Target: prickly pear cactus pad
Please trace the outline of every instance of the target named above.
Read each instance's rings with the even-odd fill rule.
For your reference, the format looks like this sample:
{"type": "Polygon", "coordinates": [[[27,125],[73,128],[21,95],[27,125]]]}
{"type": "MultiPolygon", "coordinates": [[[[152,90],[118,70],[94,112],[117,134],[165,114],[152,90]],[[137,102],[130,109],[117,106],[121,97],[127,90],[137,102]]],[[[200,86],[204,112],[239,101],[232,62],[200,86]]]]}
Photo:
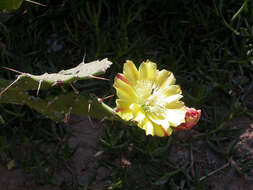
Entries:
{"type": "Polygon", "coordinates": [[[0,12],[4,10],[9,11],[15,10],[18,9],[21,5],[23,1],[24,0],[1,0],[0,3],[0,12]]]}
{"type": "Polygon", "coordinates": [[[78,94],[74,92],[74,90],[61,93],[57,95],[49,95],[45,98],[41,98],[37,96],[29,95],[28,91],[33,90],[37,90],[37,95],[38,95],[40,90],[48,89],[58,85],[67,84],[71,85],[72,82],[80,80],[91,79],[95,78],[104,79],[96,76],[105,73],[107,69],[111,66],[112,62],[111,63],[108,59],[104,59],[100,61],[95,61],[88,63],[81,62],[78,66],[71,69],[65,70],[55,73],[50,74],[46,73],[42,75],[34,75],[13,70],[14,69],[8,69],[19,73],[16,80],[12,82],[2,79],[0,79],[0,103],[25,104],[46,116],[51,119],[57,121],[61,121],[66,120],[69,114],[72,113],[86,116],[90,116],[97,119],[110,118],[113,114],[114,111],[109,107],[103,103],[100,99],[93,96],[82,94],[78,94]]]}
{"type": "MultiPolygon", "coordinates": [[[[20,73],[19,74],[16,80],[3,90],[0,92],[0,96],[1,96],[6,93],[8,94],[9,89],[10,90],[16,90],[20,91],[20,90],[24,91],[37,89],[40,90],[46,89],[59,84],[70,84],[70,83],[75,81],[89,79],[102,74],[106,72],[107,69],[111,66],[112,62],[111,62],[106,58],[100,61],[99,60],[88,63],[84,63],[84,62],[81,63],[77,66],[71,69],[65,70],[63,70],[57,73],[45,73],[41,75],[34,75],[17,71],[10,69],[11,70],[15,72],[20,73]]],[[[0,88],[1,86],[1,81],[0,83],[0,88]]]]}

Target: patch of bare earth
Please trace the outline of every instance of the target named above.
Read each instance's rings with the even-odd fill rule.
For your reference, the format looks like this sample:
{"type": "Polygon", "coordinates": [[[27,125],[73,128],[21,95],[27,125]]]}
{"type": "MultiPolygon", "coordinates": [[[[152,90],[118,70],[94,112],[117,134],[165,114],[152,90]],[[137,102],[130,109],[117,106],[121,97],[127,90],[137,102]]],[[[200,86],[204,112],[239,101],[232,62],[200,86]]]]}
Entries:
{"type": "MultiPolygon", "coordinates": [[[[239,175],[238,173],[228,160],[210,149],[207,145],[203,136],[195,130],[177,133],[177,138],[186,139],[190,136],[192,136],[191,140],[192,144],[182,149],[181,142],[173,144],[171,152],[171,161],[180,164],[186,163],[190,159],[192,168],[191,173],[192,176],[196,176],[195,170],[203,171],[200,175],[207,182],[206,190],[253,190],[253,181],[245,175],[239,175]]],[[[90,122],[87,118],[73,117],[69,123],[73,130],[74,136],[70,139],[69,143],[72,148],[79,145],[78,149],[73,156],[69,166],[72,174],[64,169],[59,169],[54,176],[55,181],[59,184],[66,183],[66,184],[71,183],[72,177],[76,176],[78,184],[87,185],[93,190],[105,189],[105,178],[110,174],[104,167],[99,164],[99,157],[95,156],[97,152],[96,148],[100,137],[102,124],[95,121],[90,122]]],[[[11,170],[1,167],[0,170],[0,190],[27,190],[31,189],[42,190],[58,190],[59,188],[50,185],[42,186],[35,185],[32,181],[33,176],[28,176],[18,169],[11,170]]],[[[229,126],[235,129],[240,129],[235,136],[240,139],[236,146],[237,146],[235,157],[242,158],[253,159],[253,121],[245,117],[234,119],[229,126]]],[[[223,147],[226,149],[229,147],[223,147]]]]}
{"type": "MultiPolygon", "coordinates": [[[[241,117],[233,120],[227,127],[231,128],[236,129],[234,136],[239,139],[238,143],[235,146],[237,147],[234,155],[231,160],[226,159],[224,156],[210,149],[207,144],[203,135],[194,130],[188,132],[184,132],[178,133],[176,138],[182,139],[186,139],[190,136],[193,138],[189,141],[193,143],[187,147],[183,148],[182,147],[180,142],[176,143],[172,148],[171,156],[171,160],[176,163],[182,165],[190,160],[192,167],[191,171],[191,175],[196,176],[195,171],[201,171],[199,179],[206,180],[206,190],[253,190],[253,178],[248,177],[245,173],[239,173],[243,168],[240,167],[239,160],[253,160],[253,121],[246,117],[241,117]]],[[[229,142],[228,144],[224,144],[224,150],[228,150],[229,146],[229,142]]],[[[249,172],[253,173],[253,170],[249,172]]]]}
{"type": "MultiPolygon", "coordinates": [[[[101,135],[102,129],[102,124],[97,121],[90,121],[89,119],[76,116],[73,116],[69,123],[70,126],[73,130],[73,137],[69,140],[69,144],[72,149],[78,146],[78,148],[70,161],[69,168],[70,172],[65,169],[58,169],[55,174],[54,179],[57,184],[71,184],[73,181],[73,176],[77,178],[77,183],[86,186],[88,186],[95,190],[98,189],[104,189],[104,184],[103,180],[108,174],[107,169],[99,165],[99,159],[96,155],[96,147],[99,141],[101,135]]],[[[5,167],[0,167],[0,190],[28,190],[32,189],[41,190],[57,190],[61,188],[49,185],[43,186],[34,185],[33,180],[33,176],[30,176],[18,169],[9,170],[5,167]]],[[[50,150],[50,146],[48,149],[50,150]]]]}

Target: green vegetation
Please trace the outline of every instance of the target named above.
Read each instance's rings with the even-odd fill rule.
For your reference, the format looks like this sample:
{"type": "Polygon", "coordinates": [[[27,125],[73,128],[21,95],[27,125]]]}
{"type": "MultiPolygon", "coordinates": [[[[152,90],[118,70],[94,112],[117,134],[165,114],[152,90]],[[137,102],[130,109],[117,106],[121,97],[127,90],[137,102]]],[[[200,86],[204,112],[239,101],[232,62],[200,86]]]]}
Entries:
{"type": "Polygon", "coordinates": [[[97,98],[89,96],[88,94],[80,94],[71,83],[81,80],[96,78],[94,79],[106,80],[103,78],[95,76],[104,73],[112,63],[106,59],[102,59],[104,60],[87,63],[82,62],[77,66],[67,70],[63,70],[57,73],[50,73],[52,74],[45,73],[41,75],[33,75],[28,73],[24,73],[8,68],[5,69],[20,73],[13,82],[0,79],[0,87],[3,89],[0,94],[0,103],[7,104],[7,103],[16,104],[22,104],[27,105],[47,117],[58,122],[63,121],[70,111],[74,114],[85,116],[91,116],[97,119],[102,119],[105,117],[112,118],[114,115],[114,111],[97,98]],[[70,85],[72,88],[72,92],[66,91],[57,95],[56,94],[52,95],[47,94],[45,98],[39,98],[38,96],[40,91],[47,90],[56,86],[61,86],[63,89],[63,85],[70,85]],[[30,95],[27,91],[32,91],[37,88],[36,96],[30,95]],[[88,110],[88,105],[92,106],[92,109],[88,110]]]}
{"type": "MultiPolygon", "coordinates": [[[[95,95],[100,98],[115,94],[112,84],[116,73],[122,72],[122,66],[126,59],[139,63],[148,59],[158,63],[158,68],[172,71],[181,87],[184,95],[184,102],[190,107],[201,109],[203,114],[200,122],[194,129],[186,133],[176,133],[170,137],[164,138],[145,136],[145,132],[135,127],[130,127],[117,122],[108,122],[103,129],[103,134],[100,140],[100,148],[103,152],[103,158],[100,163],[109,170],[110,175],[105,179],[106,183],[105,189],[158,189],[203,190],[208,189],[210,184],[207,175],[215,171],[223,171],[223,176],[232,168],[240,178],[248,179],[252,178],[252,156],[245,153],[239,152],[239,138],[243,126],[233,127],[234,118],[245,116],[252,119],[252,108],[246,103],[252,93],[253,67],[252,63],[253,57],[253,4],[250,0],[242,2],[237,0],[223,1],[186,1],[182,0],[174,1],[160,0],[132,1],[126,0],[116,1],[90,0],[54,1],[47,0],[41,1],[46,7],[24,2],[19,10],[8,14],[0,15],[0,58],[1,66],[36,75],[41,75],[46,72],[53,73],[75,67],[86,54],[85,63],[107,57],[113,64],[103,77],[110,81],[91,80],[79,81],[72,85],[82,94],[95,95]],[[215,154],[215,160],[210,156],[215,154]]],[[[45,118],[34,110],[28,107],[14,104],[4,104],[0,103],[0,163],[6,167],[14,159],[16,166],[34,175],[36,183],[57,185],[53,179],[53,174],[59,164],[68,169],[68,162],[77,149],[69,149],[68,140],[72,134],[70,128],[61,123],[56,123],[45,118]],[[38,147],[49,143],[55,150],[48,154],[38,151],[38,147]],[[50,168],[45,173],[45,167],[50,168]]],[[[47,91],[41,90],[36,97],[38,82],[35,89],[27,92],[35,100],[39,99],[49,102],[47,98],[64,95],[60,87],[51,88],[47,91]]],[[[1,68],[0,73],[0,86],[7,83],[2,80],[16,80],[15,73],[1,68]]],[[[58,185],[67,189],[79,190],[91,187],[79,185],[74,175],[72,184],[58,185]]],[[[75,93],[70,86],[64,86],[65,90],[75,93]]],[[[113,106],[112,100],[107,102],[113,106]]]]}
{"type": "Polygon", "coordinates": [[[12,11],[18,9],[21,5],[23,1],[24,0],[2,0],[0,3],[0,12],[5,11],[12,11]]]}

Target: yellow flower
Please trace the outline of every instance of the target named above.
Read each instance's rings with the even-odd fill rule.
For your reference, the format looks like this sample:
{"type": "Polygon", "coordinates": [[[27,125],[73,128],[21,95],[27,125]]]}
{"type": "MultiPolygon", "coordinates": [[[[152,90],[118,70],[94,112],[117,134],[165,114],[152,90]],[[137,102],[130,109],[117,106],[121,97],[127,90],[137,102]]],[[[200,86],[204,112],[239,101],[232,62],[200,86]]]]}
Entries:
{"type": "Polygon", "coordinates": [[[166,70],[157,71],[157,64],[148,60],[141,64],[138,70],[132,61],[128,61],[124,64],[123,73],[118,73],[114,81],[114,86],[116,90],[118,98],[116,101],[116,111],[123,120],[130,121],[135,121],[139,127],[145,130],[147,135],[168,136],[172,134],[174,128],[186,122],[185,117],[186,117],[187,109],[184,104],[180,99],[184,96],[181,95],[181,90],[179,86],[174,84],[176,81],[174,75],[170,72],[166,70]]]}

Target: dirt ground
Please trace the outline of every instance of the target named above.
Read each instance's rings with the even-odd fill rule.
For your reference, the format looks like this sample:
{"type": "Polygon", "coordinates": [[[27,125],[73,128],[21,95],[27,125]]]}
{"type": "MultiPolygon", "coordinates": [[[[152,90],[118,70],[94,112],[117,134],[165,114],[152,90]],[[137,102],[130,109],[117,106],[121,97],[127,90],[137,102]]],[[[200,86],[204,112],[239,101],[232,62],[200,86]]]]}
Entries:
{"type": "MultiPolygon", "coordinates": [[[[202,168],[203,170],[208,169],[211,171],[207,175],[203,173],[202,175],[203,180],[207,178],[207,183],[206,190],[253,190],[253,178],[246,175],[240,175],[237,169],[242,170],[237,162],[239,159],[247,158],[247,160],[253,161],[253,121],[246,117],[241,117],[235,119],[230,122],[229,128],[240,129],[238,134],[234,134],[234,136],[238,136],[239,140],[235,146],[237,146],[236,151],[231,159],[231,160],[224,159],[224,156],[214,151],[210,150],[205,142],[203,135],[199,133],[195,130],[190,131],[193,138],[191,148],[190,150],[182,149],[182,146],[178,146],[176,145],[172,147],[173,156],[172,161],[178,163],[185,163],[190,157],[192,168],[191,175],[195,176],[195,168],[202,168]]],[[[183,132],[178,134],[179,138],[184,139],[189,136],[189,132],[183,132]]],[[[229,149],[230,144],[223,144],[226,151],[229,149]]],[[[253,170],[249,172],[250,174],[253,170]]]]}
{"type": "MultiPolygon", "coordinates": [[[[85,185],[88,183],[89,179],[93,178],[94,182],[92,186],[93,190],[105,189],[104,187],[103,178],[109,175],[108,171],[104,167],[99,165],[98,158],[99,150],[95,150],[101,135],[101,129],[102,123],[94,121],[92,123],[86,118],[74,116],[70,121],[69,124],[73,129],[74,135],[70,140],[70,146],[74,147],[79,144],[79,147],[73,157],[71,163],[71,170],[75,176],[77,176],[78,183],[85,185]]],[[[208,183],[207,188],[211,190],[253,190],[253,179],[247,176],[240,176],[233,167],[228,164],[215,153],[207,150],[206,146],[203,142],[203,140],[197,131],[192,130],[192,134],[194,139],[191,150],[179,150],[177,146],[172,147],[173,154],[170,155],[175,155],[175,162],[181,162],[189,158],[189,153],[192,160],[193,167],[213,167],[218,169],[209,176],[203,176],[208,178],[208,183]]],[[[32,189],[41,190],[58,190],[58,188],[51,186],[37,186],[31,182],[31,176],[26,175],[19,169],[9,170],[5,167],[0,167],[0,190],[28,190],[32,189]]],[[[250,156],[253,160],[253,121],[245,117],[235,119],[232,123],[230,127],[242,129],[239,135],[240,140],[237,144],[238,148],[236,153],[242,157],[245,155],[250,156]]],[[[68,172],[60,170],[56,172],[55,181],[60,185],[63,181],[67,182],[71,180],[71,176],[68,172]]],[[[183,136],[188,134],[181,133],[179,135],[183,136]]],[[[191,175],[195,175],[194,170],[193,170],[191,175]]]]}
{"type": "MultiPolygon", "coordinates": [[[[235,168],[238,167],[238,170],[242,170],[238,164],[236,165],[235,161],[232,160],[231,163],[232,165],[235,164],[234,167],[229,167],[226,170],[218,172],[214,175],[210,177],[209,178],[208,183],[209,181],[209,187],[210,189],[219,190],[227,190],[225,189],[234,190],[252,190],[253,188],[253,178],[248,176],[245,174],[240,176],[236,170],[235,168]]],[[[244,118],[238,118],[232,122],[230,127],[235,128],[240,128],[242,129],[240,134],[239,135],[240,140],[237,144],[238,148],[236,153],[234,157],[251,159],[251,164],[253,160],[253,121],[243,117],[244,118]]],[[[250,169],[252,170],[247,173],[253,173],[253,169],[252,168],[250,169]]]]}
{"type": "MultiPolygon", "coordinates": [[[[72,116],[68,124],[72,127],[74,136],[69,140],[70,147],[74,149],[77,145],[78,148],[73,157],[70,164],[73,175],[66,171],[59,169],[54,177],[55,182],[58,184],[71,182],[73,176],[77,176],[78,183],[84,185],[88,184],[90,178],[95,178],[96,184],[92,185],[94,189],[103,189],[103,183],[100,183],[101,179],[108,175],[107,171],[104,167],[100,166],[97,160],[99,159],[98,153],[95,149],[99,140],[102,131],[101,128],[103,124],[97,121],[92,121],[92,124],[87,118],[83,118],[76,116],[72,116]]],[[[58,188],[48,185],[39,187],[30,182],[32,181],[31,176],[26,175],[19,169],[9,170],[5,167],[0,167],[0,190],[28,190],[33,189],[40,190],[58,190],[58,188]]]]}

